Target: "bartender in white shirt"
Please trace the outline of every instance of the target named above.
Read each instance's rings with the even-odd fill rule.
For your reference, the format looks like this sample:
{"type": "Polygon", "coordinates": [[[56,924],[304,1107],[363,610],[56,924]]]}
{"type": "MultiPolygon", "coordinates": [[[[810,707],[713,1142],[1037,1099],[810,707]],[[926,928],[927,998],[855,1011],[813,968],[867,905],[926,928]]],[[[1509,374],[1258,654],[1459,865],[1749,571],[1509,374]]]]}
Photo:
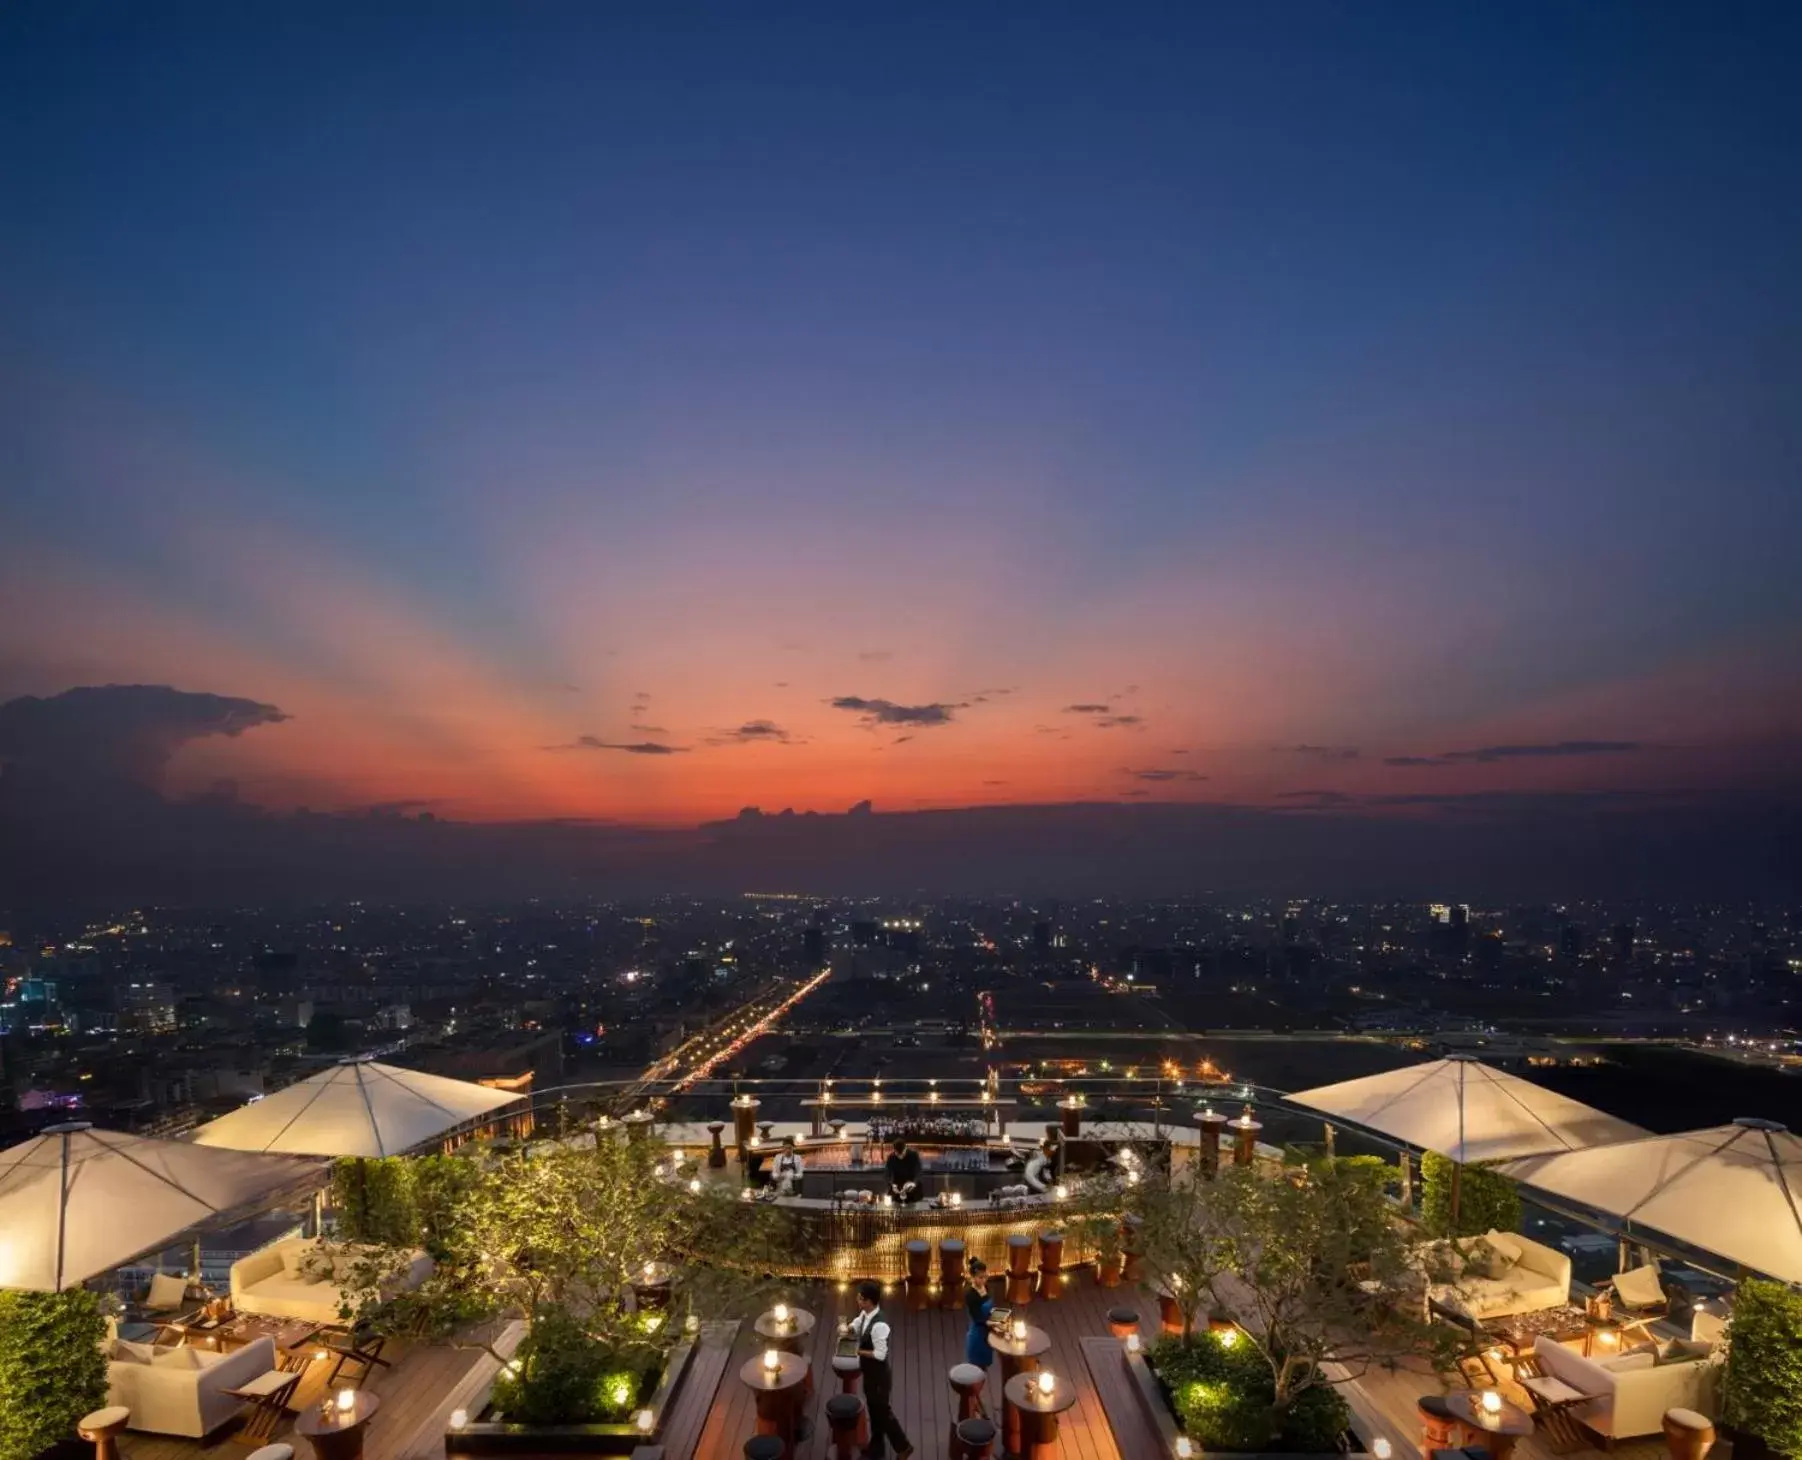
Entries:
{"type": "Polygon", "coordinates": [[[775,1161],[772,1176],[774,1186],[779,1196],[792,1196],[798,1194],[804,1169],[804,1162],[796,1147],[795,1137],[791,1135],[785,1138],[783,1149],[775,1161]]]}

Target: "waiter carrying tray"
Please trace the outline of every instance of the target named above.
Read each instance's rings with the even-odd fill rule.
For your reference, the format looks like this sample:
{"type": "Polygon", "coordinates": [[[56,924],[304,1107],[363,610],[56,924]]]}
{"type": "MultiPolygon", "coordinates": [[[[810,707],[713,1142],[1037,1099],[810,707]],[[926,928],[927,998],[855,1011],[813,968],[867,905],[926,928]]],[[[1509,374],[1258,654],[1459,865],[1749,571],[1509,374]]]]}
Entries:
{"type": "Polygon", "coordinates": [[[865,1460],[883,1460],[888,1443],[894,1446],[896,1460],[907,1460],[914,1450],[892,1408],[893,1373],[890,1358],[892,1329],[881,1309],[881,1286],[873,1281],[863,1281],[857,1288],[858,1316],[841,1324],[841,1332],[855,1340],[868,1412],[871,1439],[865,1460]]]}

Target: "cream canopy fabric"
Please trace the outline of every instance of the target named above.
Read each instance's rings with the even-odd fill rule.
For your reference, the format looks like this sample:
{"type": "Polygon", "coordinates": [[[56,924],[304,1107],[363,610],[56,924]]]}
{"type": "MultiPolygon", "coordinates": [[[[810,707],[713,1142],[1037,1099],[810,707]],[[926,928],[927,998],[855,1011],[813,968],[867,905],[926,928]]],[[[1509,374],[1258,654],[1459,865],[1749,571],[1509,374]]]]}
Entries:
{"type": "Polygon", "coordinates": [[[199,1144],[255,1151],[355,1157],[378,1157],[403,1153],[462,1124],[520,1099],[519,1095],[473,1083],[406,1070],[366,1060],[344,1062],[202,1126],[192,1137],[199,1144]]]}
{"type": "Polygon", "coordinates": [[[1643,1129],[1463,1055],[1321,1087],[1287,1097],[1289,1103],[1318,1111],[1462,1163],[1498,1160],[1555,1151],[1567,1151],[1644,1136],[1643,1129]]]}
{"type": "Polygon", "coordinates": [[[1692,1132],[1645,1138],[1578,1152],[1532,1157],[1509,1162],[1499,1169],[1523,1184],[1610,1215],[1789,1283],[1802,1283],[1802,1140],[1775,1122],[1743,1119],[1728,1125],[1692,1132]]]}
{"type": "Polygon", "coordinates": [[[266,1198],[319,1172],[322,1162],[199,1148],[187,1143],[98,1130],[78,1123],[52,1127],[25,1144],[0,1152],[0,1287],[54,1291],[73,1286],[164,1244],[202,1222],[266,1198]]]}

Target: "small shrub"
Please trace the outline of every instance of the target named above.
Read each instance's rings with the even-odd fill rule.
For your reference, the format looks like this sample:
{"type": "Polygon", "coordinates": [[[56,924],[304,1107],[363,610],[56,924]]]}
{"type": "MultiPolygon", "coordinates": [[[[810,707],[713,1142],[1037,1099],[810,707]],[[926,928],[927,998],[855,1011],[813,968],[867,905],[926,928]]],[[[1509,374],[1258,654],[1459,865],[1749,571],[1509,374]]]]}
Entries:
{"type": "Polygon", "coordinates": [[[1282,1451],[1298,1453],[1328,1453],[1339,1450],[1341,1438],[1350,1427],[1351,1417],[1349,1406],[1341,1393],[1329,1385],[1317,1384],[1301,1392],[1282,1417],[1279,1447],[1282,1451]]]}
{"type": "Polygon", "coordinates": [[[73,1438],[74,1424],[87,1413],[105,1405],[108,1387],[106,1359],[100,1347],[106,1331],[97,1294],[79,1289],[58,1293],[0,1292],[0,1460],[29,1460],[60,1440],[73,1438]]]}
{"type": "Polygon", "coordinates": [[[1186,1344],[1174,1337],[1162,1339],[1147,1352],[1147,1359],[1164,1388],[1184,1431],[1202,1450],[1328,1453],[1338,1450],[1340,1438],[1350,1425],[1350,1409],[1338,1391],[1323,1383],[1304,1390],[1284,1413],[1274,1408],[1274,1382],[1269,1365],[1253,1345],[1241,1337],[1230,1340],[1220,1333],[1207,1333],[1186,1344]]]}
{"type": "Polygon", "coordinates": [[[1726,1367],[1723,1418],[1735,1427],[1763,1440],[1777,1455],[1802,1456],[1802,1294],[1779,1283],[1749,1278],[1739,1283],[1734,1302],[1730,1344],[1726,1367]]]}
{"type": "Polygon", "coordinates": [[[627,1354],[594,1340],[567,1310],[551,1306],[537,1312],[530,1331],[516,1351],[517,1373],[510,1365],[497,1379],[492,1396],[492,1408],[512,1422],[541,1425],[623,1422],[655,1388],[661,1372],[661,1359],[642,1351],[627,1354]]]}

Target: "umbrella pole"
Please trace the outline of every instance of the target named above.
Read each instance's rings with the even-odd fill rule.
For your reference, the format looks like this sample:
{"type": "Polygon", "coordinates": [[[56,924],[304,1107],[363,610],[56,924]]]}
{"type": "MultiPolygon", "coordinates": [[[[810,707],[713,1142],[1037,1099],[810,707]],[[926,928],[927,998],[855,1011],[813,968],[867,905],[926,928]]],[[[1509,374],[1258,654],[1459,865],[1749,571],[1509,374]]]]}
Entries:
{"type": "Polygon", "coordinates": [[[1452,1235],[1458,1234],[1460,1208],[1462,1163],[1454,1163],[1451,1178],[1451,1223],[1452,1235]]]}

